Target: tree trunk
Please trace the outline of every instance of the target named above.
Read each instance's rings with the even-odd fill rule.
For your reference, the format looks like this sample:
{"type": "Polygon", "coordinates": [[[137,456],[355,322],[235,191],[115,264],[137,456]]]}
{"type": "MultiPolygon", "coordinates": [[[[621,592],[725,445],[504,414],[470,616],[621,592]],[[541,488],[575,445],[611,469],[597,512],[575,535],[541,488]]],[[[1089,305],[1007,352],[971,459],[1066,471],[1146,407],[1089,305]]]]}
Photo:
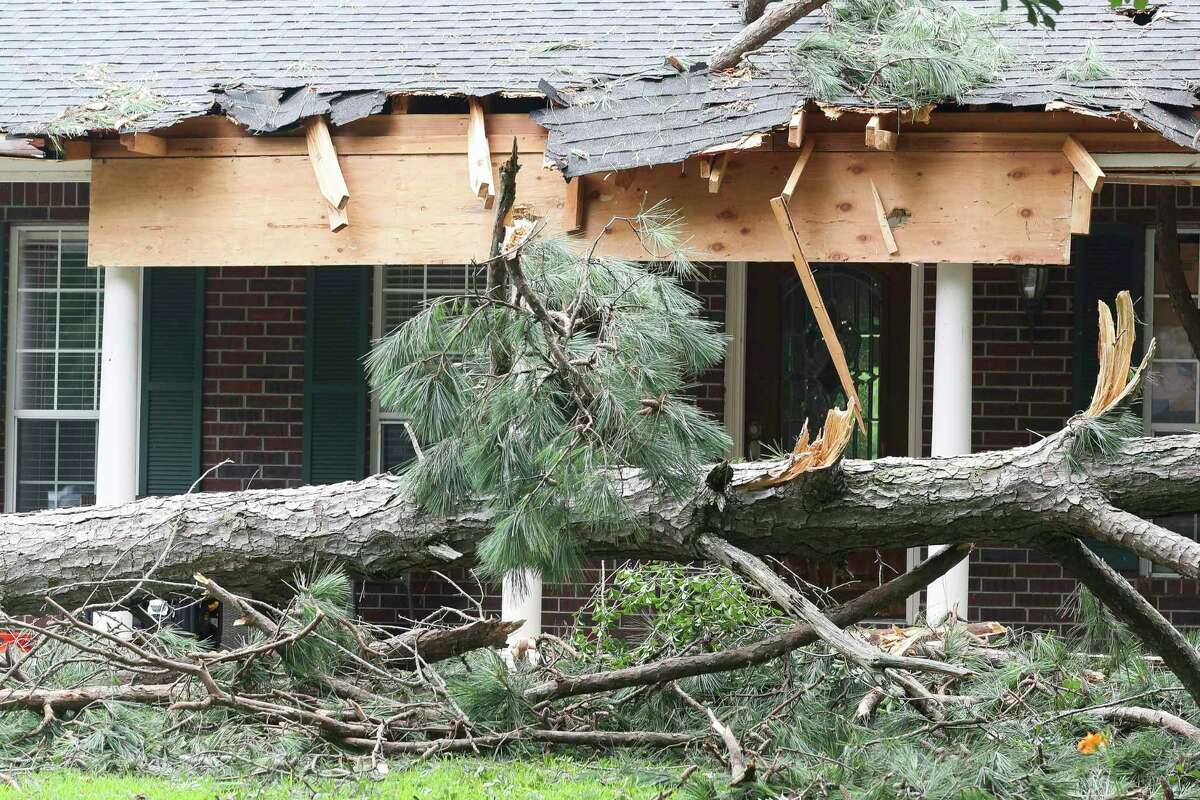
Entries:
{"type": "Polygon", "coordinates": [[[773,38],[781,33],[801,18],[825,5],[829,0],[783,0],[749,24],[709,59],[709,69],[714,72],[726,70],[736,66],[745,54],[761,47],[773,38]]]}
{"type": "MultiPolygon", "coordinates": [[[[1085,459],[1075,472],[1066,463],[1072,428],[1024,448],[943,458],[848,461],[760,492],[732,492],[719,511],[708,488],[682,498],[654,488],[634,471],[624,472],[623,492],[637,515],[637,530],[574,530],[586,553],[593,556],[691,561],[700,556],[699,537],[712,533],[753,554],[782,554],[837,561],[858,549],[965,543],[1037,546],[1056,536],[1085,536],[1116,544],[1190,577],[1200,577],[1200,545],[1137,516],[1200,511],[1200,435],[1129,439],[1115,456],[1085,459]]],[[[314,487],[149,498],[115,507],[86,507],[0,516],[0,595],[9,613],[35,608],[50,589],[63,601],[89,593],[99,580],[132,582],[158,563],[155,578],[188,580],[198,570],[236,591],[264,590],[291,578],[297,564],[338,562],[360,576],[394,576],[407,570],[469,563],[480,540],[491,530],[491,517],[481,504],[469,504],[457,515],[441,519],[421,511],[403,495],[401,478],[378,476],[359,482],[314,487]]],[[[736,464],[734,487],[778,464],[736,464]]]]}
{"type": "Polygon", "coordinates": [[[1156,190],[1156,225],[1155,256],[1156,268],[1163,281],[1172,308],[1178,318],[1196,357],[1200,359],[1200,310],[1193,296],[1193,289],[1188,286],[1180,256],[1178,232],[1178,217],[1176,201],[1177,186],[1158,186],[1156,190]]]}

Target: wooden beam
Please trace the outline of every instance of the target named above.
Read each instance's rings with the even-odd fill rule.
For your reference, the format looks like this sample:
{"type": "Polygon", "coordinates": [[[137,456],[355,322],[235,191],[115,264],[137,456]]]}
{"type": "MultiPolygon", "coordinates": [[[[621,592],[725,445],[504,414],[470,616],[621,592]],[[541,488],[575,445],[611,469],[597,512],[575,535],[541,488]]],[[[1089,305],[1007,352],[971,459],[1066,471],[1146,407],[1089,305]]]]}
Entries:
{"type": "Polygon", "coordinates": [[[495,183],[482,103],[479,98],[471,97],[468,99],[469,109],[469,119],[467,136],[468,146],[468,154],[469,180],[472,192],[483,201],[483,208],[490,209],[495,201],[495,183]]]}
{"type": "Polygon", "coordinates": [[[72,139],[61,141],[61,147],[64,160],[84,160],[92,158],[92,142],[87,139],[72,139]]]}
{"type": "Polygon", "coordinates": [[[348,217],[345,211],[350,195],[332,140],[327,122],[324,117],[315,117],[307,120],[305,124],[305,139],[309,160],[321,194],[325,199],[330,230],[337,233],[348,225],[348,217]]]}
{"type": "Polygon", "coordinates": [[[839,339],[823,300],[791,219],[787,203],[781,195],[770,200],[776,220],[789,249],[793,262],[838,374],[842,387],[861,430],[865,433],[866,429],[861,410],[861,404],[839,339]]]}
{"type": "Polygon", "coordinates": [[[897,144],[897,136],[895,132],[882,127],[881,115],[873,115],[866,124],[864,141],[867,148],[882,151],[895,151],[897,144]]]}
{"type": "Polygon", "coordinates": [[[409,108],[409,95],[391,95],[390,100],[390,114],[403,115],[408,114],[409,108]]]}
{"type": "Polygon", "coordinates": [[[726,152],[719,155],[711,166],[708,178],[708,187],[709,193],[714,194],[719,193],[723,179],[729,163],[730,157],[729,153],[726,152]]]}
{"type": "Polygon", "coordinates": [[[781,196],[785,199],[786,202],[790,202],[799,180],[815,149],[815,141],[810,137],[804,144],[795,164],[787,180],[781,196]]]}
{"type": "Polygon", "coordinates": [[[1074,174],[1073,179],[1073,190],[1071,216],[1071,226],[1070,230],[1072,234],[1089,234],[1094,194],[1080,174],[1074,174]]]}
{"type": "Polygon", "coordinates": [[[703,155],[716,155],[727,152],[743,150],[755,150],[767,148],[770,143],[767,134],[761,133],[752,133],[739,140],[716,146],[704,151],[703,155]]]}
{"type": "Polygon", "coordinates": [[[1089,189],[1093,192],[1098,192],[1102,186],[1105,174],[1099,165],[1089,152],[1074,136],[1068,135],[1063,142],[1062,151],[1074,167],[1076,172],[1083,178],[1089,189]]]}
{"type": "Polygon", "coordinates": [[[585,217],[584,200],[582,192],[583,178],[575,177],[566,183],[564,206],[564,227],[568,234],[576,234],[582,232],[585,227],[585,217]]]}
{"type": "Polygon", "coordinates": [[[788,145],[793,148],[798,148],[804,143],[805,127],[805,109],[801,108],[794,111],[789,124],[788,135],[788,145]]]}
{"type": "Polygon", "coordinates": [[[705,180],[709,179],[714,159],[714,156],[700,156],[699,163],[699,175],[701,179],[705,180]]]}
{"type": "Polygon", "coordinates": [[[870,186],[876,215],[888,254],[893,255],[897,253],[899,249],[895,240],[884,204],[874,180],[870,180],[870,186]]]}
{"type": "Polygon", "coordinates": [[[1200,172],[1161,172],[1145,173],[1123,172],[1106,172],[1105,182],[1111,184],[1182,186],[1200,186],[1200,172]]]}
{"type": "Polygon", "coordinates": [[[346,228],[349,223],[347,208],[339,209],[327,203],[329,227],[331,232],[336,233],[346,228]]]}
{"type": "Polygon", "coordinates": [[[119,139],[123,147],[132,152],[150,156],[165,156],[168,151],[167,140],[160,136],[144,133],[135,133],[133,134],[122,134],[119,139]]]}

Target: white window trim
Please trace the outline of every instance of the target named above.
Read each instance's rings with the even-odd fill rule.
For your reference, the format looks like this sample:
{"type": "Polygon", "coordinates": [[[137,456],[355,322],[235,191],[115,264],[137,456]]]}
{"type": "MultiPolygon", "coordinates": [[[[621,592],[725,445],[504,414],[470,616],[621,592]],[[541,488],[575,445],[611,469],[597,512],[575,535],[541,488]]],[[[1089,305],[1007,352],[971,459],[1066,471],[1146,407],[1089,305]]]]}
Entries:
{"type": "MultiPolygon", "coordinates": [[[[1144,279],[1145,315],[1146,331],[1153,331],[1153,316],[1156,296],[1154,280],[1155,276],[1155,259],[1156,237],[1154,226],[1147,226],[1145,230],[1144,263],[1144,279]]],[[[1199,424],[1177,423],[1151,423],[1153,380],[1146,380],[1143,385],[1143,415],[1144,431],[1149,437],[1159,432],[1196,433],[1200,428],[1199,424]]],[[[1144,558],[1139,558],[1138,574],[1143,576],[1169,578],[1177,574],[1172,572],[1155,572],[1153,562],[1144,558]]],[[[1191,235],[1200,234],[1200,227],[1183,225],[1178,228],[1178,233],[1191,235]]],[[[1193,361],[1195,359],[1165,359],[1155,358],[1154,362],[1193,361]]],[[[1197,380],[1197,408],[1200,409],[1200,380],[1197,380]]]]}
{"type": "MultiPolygon", "coordinates": [[[[86,242],[88,227],[82,224],[62,223],[30,223],[10,226],[7,240],[9,267],[8,271],[7,336],[6,356],[7,360],[6,379],[4,512],[9,513],[15,509],[18,469],[16,432],[18,419],[99,419],[99,410],[89,411],[39,410],[17,412],[16,399],[18,395],[18,368],[16,355],[18,306],[20,296],[18,275],[19,263],[19,242],[23,233],[38,231],[82,231],[86,242]]],[[[97,368],[95,378],[97,396],[99,391],[99,369],[97,368]]],[[[97,315],[98,325],[103,315],[97,315]]]]}

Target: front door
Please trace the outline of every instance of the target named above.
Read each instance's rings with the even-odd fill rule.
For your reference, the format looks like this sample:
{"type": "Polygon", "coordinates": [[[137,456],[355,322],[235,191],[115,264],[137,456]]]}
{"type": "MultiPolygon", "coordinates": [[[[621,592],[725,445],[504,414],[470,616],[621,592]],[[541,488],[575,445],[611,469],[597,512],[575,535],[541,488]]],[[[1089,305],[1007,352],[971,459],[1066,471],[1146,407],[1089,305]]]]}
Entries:
{"type": "MultiPolygon", "coordinates": [[[[773,451],[790,449],[807,419],[811,433],[816,436],[830,407],[845,407],[846,399],[828,351],[792,264],[753,264],[748,267],[748,310],[746,392],[747,443],[764,457],[773,451]]],[[[847,458],[871,458],[908,454],[909,269],[904,265],[827,264],[813,264],[814,275],[844,351],[862,403],[866,432],[856,430],[847,451],[847,458]]],[[[902,548],[855,553],[843,565],[789,560],[787,565],[806,581],[827,589],[835,600],[844,601],[906,570],[906,550],[902,548]]],[[[903,619],[904,607],[902,601],[884,616],[903,619]]]]}

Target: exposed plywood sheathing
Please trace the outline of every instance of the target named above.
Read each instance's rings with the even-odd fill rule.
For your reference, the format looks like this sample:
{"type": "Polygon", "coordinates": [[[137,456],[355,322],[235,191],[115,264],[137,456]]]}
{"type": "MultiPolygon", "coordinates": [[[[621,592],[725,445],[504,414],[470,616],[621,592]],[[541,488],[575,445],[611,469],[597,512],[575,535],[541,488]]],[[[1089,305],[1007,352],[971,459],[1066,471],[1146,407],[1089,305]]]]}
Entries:
{"type": "Polygon", "coordinates": [[[836,330],[825,306],[810,265],[803,251],[799,237],[792,221],[787,202],[781,197],[775,197],[770,202],[776,221],[786,243],[792,260],[838,374],[843,391],[848,399],[849,410],[853,412],[861,430],[865,431],[865,425],[861,412],[861,404],[841,345],[836,330]]]}
{"type": "Polygon", "coordinates": [[[120,135],[120,144],[128,150],[142,155],[162,157],[168,153],[168,145],[166,140],[160,136],[150,134],[137,133],[120,135]]]}
{"type": "Polygon", "coordinates": [[[1091,191],[1098,192],[1102,186],[1105,174],[1091,154],[1074,136],[1067,135],[1062,146],[1063,152],[1091,191]]]}
{"type": "Polygon", "coordinates": [[[898,251],[898,247],[892,231],[887,212],[875,182],[871,179],[870,186],[875,211],[882,235],[885,247],[889,255],[895,255],[898,251]]]}
{"type": "Polygon", "coordinates": [[[486,129],[485,117],[481,101],[472,96],[469,100],[468,146],[469,180],[472,192],[483,201],[484,209],[490,209],[495,201],[495,181],[486,129]]]}
{"type": "Polygon", "coordinates": [[[804,143],[805,127],[805,111],[802,107],[794,112],[788,126],[788,146],[794,148],[798,148],[804,143]]]}
{"type": "Polygon", "coordinates": [[[790,202],[797,186],[799,180],[805,168],[815,149],[815,141],[809,138],[804,144],[793,168],[788,177],[781,195],[788,202],[790,202]]]}
{"type": "Polygon", "coordinates": [[[1073,194],[1071,218],[1071,234],[1089,234],[1094,194],[1085,181],[1079,174],[1074,174],[1073,179],[1073,194]]]}
{"type": "MultiPolygon", "coordinates": [[[[306,156],[175,158],[98,158],[93,160],[90,263],[117,266],[437,263],[454,265],[487,258],[492,219],[461,187],[468,181],[468,164],[462,155],[338,155],[344,175],[355,194],[354,223],[336,237],[328,237],[325,200],[313,189],[313,170],[306,156]]],[[[818,143],[803,171],[803,184],[789,203],[804,251],[812,261],[977,262],[1007,264],[1068,264],[1073,170],[1062,152],[827,152],[818,143]],[[880,245],[878,218],[870,200],[871,179],[891,206],[908,211],[906,223],[893,231],[901,252],[889,257],[880,245]]],[[[729,163],[720,194],[698,190],[695,174],[681,175],[677,165],[585,177],[580,188],[586,237],[605,235],[605,252],[621,258],[648,259],[635,236],[620,226],[603,233],[612,216],[631,216],[660,199],[679,212],[697,259],[708,261],[786,261],[791,252],[777,234],[761,188],[783,187],[798,158],[795,151],[741,153],[729,163]]],[[[540,163],[541,151],[523,152],[517,196],[547,222],[547,233],[563,233],[564,187],[559,174],[527,166],[540,163]]]]}

